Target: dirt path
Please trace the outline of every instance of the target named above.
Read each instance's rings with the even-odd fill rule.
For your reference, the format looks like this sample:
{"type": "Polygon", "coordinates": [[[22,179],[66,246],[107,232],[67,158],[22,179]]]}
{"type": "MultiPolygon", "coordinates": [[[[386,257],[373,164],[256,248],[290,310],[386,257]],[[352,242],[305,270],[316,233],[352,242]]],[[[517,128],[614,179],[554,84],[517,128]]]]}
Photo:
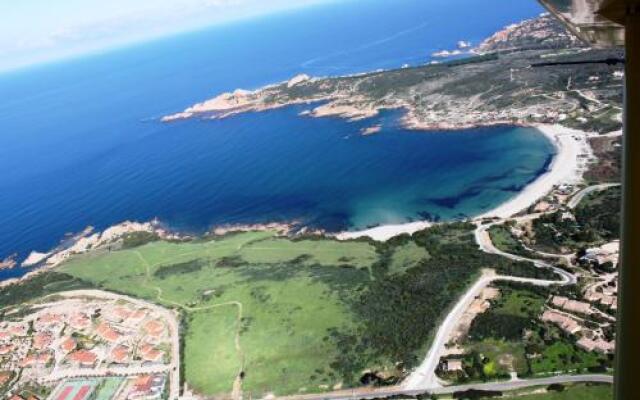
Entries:
{"type": "MultiPolygon", "coordinates": [[[[150,285],[151,275],[151,269],[152,265],[145,259],[139,251],[135,251],[136,256],[138,257],[145,267],[145,286],[156,291],[156,301],[173,305],[188,312],[192,312],[205,311],[222,307],[232,306],[237,307],[236,328],[234,342],[240,366],[238,373],[234,381],[231,395],[234,400],[242,400],[242,377],[245,366],[245,354],[241,344],[241,336],[243,313],[243,304],[238,301],[233,301],[205,306],[195,307],[191,307],[181,303],[163,297],[163,292],[161,287],[150,285]]],[[[167,260],[162,261],[166,263],[167,260]]]]}

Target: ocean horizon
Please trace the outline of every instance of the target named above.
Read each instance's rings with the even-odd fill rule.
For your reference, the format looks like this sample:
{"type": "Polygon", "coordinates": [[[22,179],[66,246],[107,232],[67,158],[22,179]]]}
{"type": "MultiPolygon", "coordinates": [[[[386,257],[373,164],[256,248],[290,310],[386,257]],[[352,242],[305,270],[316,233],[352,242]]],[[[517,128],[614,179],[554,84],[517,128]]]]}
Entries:
{"type": "MultiPolygon", "coordinates": [[[[165,38],[103,53],[0,74],[0,168],[11,173],[0,175],[0,260],[15,253],[21,261],[32,251],[49,251],[67,235],[93,225],[98,231],[126,220],[147,221],[157,218],[172,229],[200,234],[217,225],[297,221],[303,225],[335,232],[420,220],[458,220],[481,214],[505,202],[546,171],[555,152],[554,145],[534,128],[502,126],[448,132],[407,130],[400,124],[401,110],[391,110],[364,121],[299,116],[311,106],[299,105],[265,112],[245,114],[222,120],[191,120],[165,124],[160,118],[223,92],[239,88],[252,89],[305,73],[312,76],[336,76],[429,63],[432,52],[454,48],[460,39],[475,44],[506,25],[541,13],[538,4],[505,4],[496,0],[417,1],[401,0],[405,8],[381,0],[319,6],[165,38]],[[374,124],[382,125],[381,133],[364,137],[359,132],[374,124]],[[479,23],[464,24],[472,15],[479,23]]],[[[23,275],[26,269],[0,270],[0,280],[23,275]]]]}

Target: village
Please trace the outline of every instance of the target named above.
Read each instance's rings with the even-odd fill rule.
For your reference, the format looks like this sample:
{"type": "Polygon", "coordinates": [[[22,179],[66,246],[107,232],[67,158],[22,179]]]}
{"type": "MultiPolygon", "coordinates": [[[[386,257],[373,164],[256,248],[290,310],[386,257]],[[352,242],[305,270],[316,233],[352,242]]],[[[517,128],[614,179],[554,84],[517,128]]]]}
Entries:
{"type": "MultiPolygon", "coordinates": [[[[602,193],[619,188],[617,184],[605,184],[586,187],[565,184],[554,187],[552,191],[525,211],[506,222],[490,235],[499,252],[516,254],[525,258],[541,259],[575,275],[577,279],[576,290],[567,294],[550,292],[543,300],[537,314],[531,315],[534,319],[529,327],[551,326],[560,330],[564,336],[580,350],[607,358],[612,357],[615,352],[615,328],[618,297],[618,265],[620,246],[619,240],[598,237],[597,245],[585,247],[583,243],[567,239],[574,234],[572,229],[589,230],[577,221],[577,206],[591,195],[600,200],[602,193]],[[542,234],[548,228],[551,239],[543,246],[542,234]]],[[[470,332],[475,319],[500,305],[502,298],[511,290],[497,284],[486,287],[477,294],[461,316],[456,327],[449,336],[446,348],[441,356],[438,368],[440,378],[447,380],[460,378],[469,379],[468,373],[469,365],[468,358],[470,332]]],[[[518,375],[509,356],[499,360],[510,367],[512,379],[517,379],[518,375]]],[[[523,341],[529,340],[532,332],[525,329],[523,341]]],[[[526,354],[530,358],[536,358],[539,354],[526,354]]]]}
{"type": "Polygon", "coordinates": [[[167,321],[168,312],[145,306],[140,301],[130,302],[116,295],[105,294],[104,298],[70,292],[35,305],[16,308],[5,313],[0,324],[0,384],[9,394],[11,400],[47,398],[55,400],[114,399],[158,399],[167,397],[169,373],[178,361],[174,359],[174,347],[177,337],[175,321],[167,321]]]}

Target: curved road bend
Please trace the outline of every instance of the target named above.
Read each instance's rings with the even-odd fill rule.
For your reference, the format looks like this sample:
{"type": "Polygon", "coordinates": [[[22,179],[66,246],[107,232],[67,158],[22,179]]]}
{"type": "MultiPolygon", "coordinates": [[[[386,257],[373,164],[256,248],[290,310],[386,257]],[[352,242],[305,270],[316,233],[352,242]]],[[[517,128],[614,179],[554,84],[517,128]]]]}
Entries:
{"type": "Polygon", "coordinates": [[[612,187],[620,186],[620,183],[608,183],[606,184],[600,184],[587,187],[581,190],[574,195],[567,204],[568,207],[572,209],[576,208],[579,203],[588,195],[594,192],[601,191],[605,190],[612,187]]]}
{"type": "Polygon", "coordinates": [[[402,382],[402,387],[408,390],[429,390],[442,387],[435,373],[438,363],[448,341],[462,316],[477,296],[490,284],[497,281],[506,281],[526,283],[539,286],[564,285],[571,285],[577,283],[577,278],[572,274],[543,261],[530,259],[500,251],[493,244],[488,233],[489,227],[502,222],[497,222],[485,225],[479,225],[475,232],[475,238],[481,250],[487,253],[499,255],[517,261],[524,261],[533,262],[537,268],[549,268],[562,278],[556,281],[497,275],[485,272],[482,276],[460,299],[439,327],[430,349],[422,363],[402,382]]]}

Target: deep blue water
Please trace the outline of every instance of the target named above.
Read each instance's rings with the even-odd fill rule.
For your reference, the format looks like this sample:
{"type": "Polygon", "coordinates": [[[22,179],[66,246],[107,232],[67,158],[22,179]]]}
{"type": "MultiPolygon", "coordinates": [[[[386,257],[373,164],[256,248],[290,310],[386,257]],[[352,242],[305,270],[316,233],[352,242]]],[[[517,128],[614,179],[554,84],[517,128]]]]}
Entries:
{"type": "MultiPolygon", "coordinates": [[[[204,30],[113,51],[0,75],[0,210],[0,259],[17,251],[24,258],[32,249],[44,251],[56,245],[66,232],[78,232],[90,224],[100,229],[127,219],[144,221],[156,217],[175,228],[198,232],[222,223],[300,220],[305,223],[335,231],[428,217],[450,219],[477,214],[505,201],[545,169],[554,147],[534,130],[507,127],[456,132],[409,132],[397,126],[398,112],[386,112],[378,118],[386,128],[378,135],[361,137],[358,130],[379,121],[347,122],[336,118],[314,119],[297,116],[304,106],[213,121],[192,120],[163,125],[158,118],[235,87],[254,88],[302,73],[318,76],[346,74],[427,62],[432,51],[454,48],[457,40],[479,41],[505,25],[542,12],[536,1],[491,0],[373,0],[343,2],[204,30]]],[[[0,279],[21,274],[23,270],[0,271],[0,279]]]]}

